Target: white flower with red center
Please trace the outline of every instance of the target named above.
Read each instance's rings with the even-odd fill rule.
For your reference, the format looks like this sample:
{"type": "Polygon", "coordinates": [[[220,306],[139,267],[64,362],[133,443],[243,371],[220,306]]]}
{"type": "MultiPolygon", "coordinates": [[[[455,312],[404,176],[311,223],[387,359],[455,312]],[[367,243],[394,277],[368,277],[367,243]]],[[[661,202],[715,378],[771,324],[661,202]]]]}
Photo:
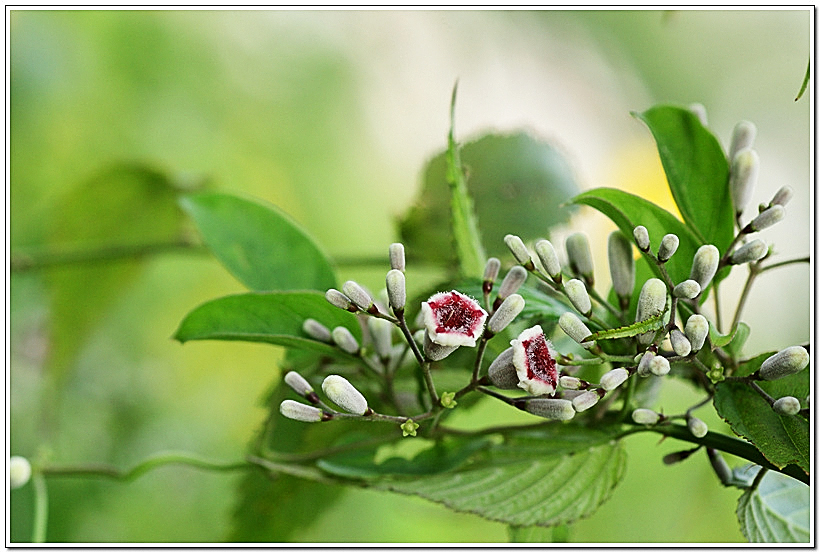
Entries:
{"type": "Polygon", "coordinates": [[[513,362],[520,382],[518,386],[533,395],[540,396],[554,393],[558,380],[557,353],[545,336],[540,325],[536,325],[521,332],[518,337],[510,342],[513,349],[513,362]]]}
{"type": "Polygon", "coordinates": [[[423,320],[427,330],[427,334],[431,341],[441,346],[475,346],[476,341],[481,335],[488,315],[475,300],[457,291],[453,290],[449,292],[442,292],[434,295],[421,305],[423,320]]]}

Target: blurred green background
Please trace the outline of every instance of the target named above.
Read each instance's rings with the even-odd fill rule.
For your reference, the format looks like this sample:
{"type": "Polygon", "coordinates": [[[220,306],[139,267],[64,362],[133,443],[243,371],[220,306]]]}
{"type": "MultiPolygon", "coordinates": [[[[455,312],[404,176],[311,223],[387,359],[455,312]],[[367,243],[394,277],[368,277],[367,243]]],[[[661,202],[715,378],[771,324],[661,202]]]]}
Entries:
{"type": "MultiPolygon", "coordinates": [[[[464,141],[488,131],[526,130],[555,144],[568,157],[582,188],[615,185],[672,208],[650,133],[628,114],[659,103],[704,104],[712,130],[727,144],[734,124],[743,118],[757,124],[761,172],[753,203],[767,202],[782,184],[796,189],[786,220],[765,235],[784,258],[808,255],[810,240],[810,94],[795,102],[811,51],[811,10],[616,11],[10,11],[10,244],[13,257],[80,247],[150,243],[155,230],[179,223],[146,207],[143,219],[105,220],[109,205],[128,201],[104,175],[123,162],[168,176],[176,187],[201,185],[256,196],[278,205],[297,220],[340,265],[340,276],[378,287],[384,273],[345,261],[384,256],[397,235],[395,221],[413,201],[425,162],[445,147],[451,88],[459,80],[456,133],[464,141]],[[59,230],[71,225],[82,237],[88,221],[107,227],[104,233],[74,244],[59,230]]],[[[134,261],[10,272],[10,453],[59,464],[105,462],[126,468],[158,450],[182,449],[220,460],[239,460],[265,415],[260,399],[277,376],[281,350],[258,344],[197,342],[181,346],[170,337],[187,311],[208,299],[244,290],[213,258],[196,250],[163,249],[134,261]]],[[[167,466],[128,484],[88,479],[50,479],[49,542],[219,542],[228,535],[238,476],[167,466]]],[[[734,514],[739,490],[720,488],[703,454],[676,466],[664,467],[660,457],[685,445],[642,435],[628,438],[628,473],[608,503],[569,530],[572,542],[720,542],[743,541],[734,514]]],[[[506,542],[506,527],[416,499],[353,489],[295,538],[307,542],[506,542]]],[[[809,341],[809,268],[802,264],[761,276],[743,318],[752,326],[747,354],[809,341]]],[[[31,538],[32,485],[11,492],[11,540],[26,541],[31,538]]],[[[588,231],[602,268],[609,222],[597,214],[582,211],[570,228],[588,231]]],[[[697,398],[686,386],[670,381],[660,403],[668,413],[683,410],[697,398]]],[[[429,283],[430,274],[410,266],[407,279],[417,290],[429,283]]],[[[723,300],[730,309],[743,278],[733,275],[723,300]]],[[[717,430],[721,422],[706,407],[697,413],[717,430]]],[[[492,421],[495,405],[481,412],[492,421]]]]}

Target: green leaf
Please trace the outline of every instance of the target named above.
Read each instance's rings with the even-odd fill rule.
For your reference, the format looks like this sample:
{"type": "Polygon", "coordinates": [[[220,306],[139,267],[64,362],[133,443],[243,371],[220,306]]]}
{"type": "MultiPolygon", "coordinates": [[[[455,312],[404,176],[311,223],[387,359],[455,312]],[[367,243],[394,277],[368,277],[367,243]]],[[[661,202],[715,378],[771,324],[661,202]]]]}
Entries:
{"type": "Polygon", "coordinates": [[[564,543],[568,542],[569,532],[569,528],[565,525],[550,528],[538,526],[529,526],[525,527],[519,526],[508,526],[509,541],[512,543],[564,543]]]}
{"type": "Polygon", "coordinates": [[[173,337],[183,343],[190,340],[234,340],[254,342],[264,342],[276,345],[306,349],[349,359],[348,354],[328,344],[311,339],[301,330],[304,319],[313,318],[331,329],[337,326],[346,326],[360,342],[361,330],[355,315],[330,305],[320,292],[283,291],[279,292],[251,293],[227,296],[206,302],[193,310],[185,317],[173,337]]]}
{"type": "Polygon", "coordinates": [[[643,121],[653,134],[672,195],[685,222],[694,231],[700,242],[714,244],[723,254],[733,237],[734,212],[729,187],[729,165],[719,141],[700,121],[698,117],[688,109],[662,105],[634,115],[643,121]]]}
{"type": "MultiPolygon", "coordinates": [[[[800,416],[781,415],[774,412],[769,403],[745,382],[734,380],[726,380],[717,384],[714,399],[714,403],[718,413],[730,426],[736,434],[750,441],[771,463],[780,468],[790,464],[795,464],[808,474],[810,469],[810,449],[809,424],[807,420],[800,416]]],[[[786,395],[790,395],[802,400],[809,392],[809,371],[805,370],[794,375],[771,382],[758,382],[759,386],[775,399],[786,395]]],[[[737,375],[742,376],[750,374],[759,368],[762,362],[774,353],[766,353],[758,356],[740,366],[737,375]]]]}
{"type": "Polygon", "coordinates": [[[739,349],[748,337],[750,329],[745,323],[741,322],[733,328],[731,332],[725,335],[721,335],[711,324],[709,328],[710,339],[712,346],[712,350],[719,348],[723,348],[731,344],[735,344],[735,348],[739,349]]]}
{"type": "MultiPolygon", "coordinates": [[[[565,202],[579,191],[570,165],[556,148],[523,132],[508,135],[488,134],[462,145],[459,151],[462,164],[468,174],[467,187],[474,204],[483,246],[486,254],[503,260],[512,258],[502,238],[509,233],[518,235],[526,242],[548,237],[552,227],[569,221],[575,206],[561,207],[565,202]]],[[[424,170],[423,187],[413,206],[399,221],[399,232],[409,258],[454,266],[457,259],[451,235],[452,219],[446,175],[446,152],[435,156],[424,170]]],[[[469,276],[480,277],[483,272],[483,265],[478,272],[469,276]]]]}
{"type": "Polygon", "coordinates": [[[810,512],[811,488],[794,479],[773,471],[767,471],[755,489],[749,488],[740,497],[736,511],[742,532],[749,542],[756,543],[807,543],[810,539],[810,512]]]}
{"type": "Polygon", "coordinates": [[[221,193],[210,192],[190,195],[183,198],[180,203],[196,224],[207,247],[234,276],[250,289],[255,291],[316,289],[323,290],[336,286],[336,278],[333,268],[318,247],[302,228],[276,207],[262,202],[221,193]]]}
{"type": "Polygon", "coordinates": [[[806,70],[804,78],[799,91],[794,100],[797,101],[802,97],[804,93],[807,88],[810,77],[810,58],[807,64],[806,70]]]}
{"type": "MultiPolygon", "coordinates": [[[[689,277],[693,258],[697,249],[702,243],[693,232],[673,215],[660,207],[640,197],[620,190],[608,188],[598,188],[583,193],[572,199],[573,203],[588,205],[599,211],[611,219],[627,237],[632,237],[634,228],[640,225],[645,226],[649,234],[651,251],[656,252],[664,235],[671,233],[679,237],[679,246],[675,254],[666,263],[666,268],[674,282],[681,282],[689,277]]],[[[660,271],[646,255],[647,262],[655,275],[660,277],[660,271]]],[[[636,279],[636,292],[644,283],[636,279]]]]}
{"type": "Polygon", "coordinates": [[[468,512],[516,526],[553,526],[566,524],[590,514],[611,495],[612,489],[622,478],[625,466],[625,453],[620,443],[612,440],[608,434],[570,425],[552,425],[539,432],[521,433],[508,437],[505,441],[479,453],[457,470],[423,477],[405,478],[393,477],[381,479],[371,484],[375,488],[424,497],[458,511],[468,512]]]}

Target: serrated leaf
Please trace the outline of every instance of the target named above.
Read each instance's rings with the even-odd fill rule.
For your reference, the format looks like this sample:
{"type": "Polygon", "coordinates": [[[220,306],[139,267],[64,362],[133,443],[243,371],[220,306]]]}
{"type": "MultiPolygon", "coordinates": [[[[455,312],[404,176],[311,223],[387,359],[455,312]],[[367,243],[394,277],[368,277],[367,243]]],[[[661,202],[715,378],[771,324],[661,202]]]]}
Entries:
{"type": "Polygon", "coordinates": [[[810,539],[810,512],[811,490],[808,486],[796,480],[773,471],[768,471],[755,489],[747,489],[739,499],[736,511],[742,532],[749,542],[756,543],[807,543],[810,539]]]}
{"type": "Polygon", "coordinates": [[[349,355],[330,345],[310,338],[302,331],[304,319],[313,318],[331,329],[337,326],[343,326],[349,329],[357,339],[361,341],[361,330],[355,315],[330,305],[322,293],[311,291],[285,291],[250,293],[227,296],[206,302],[193,310],[184,319],[173,337],[181,342],[192,340],[233,340],[270,343],[275,345],[307,349],[347,359],[349,355]]]}
{"type": "Polygon", "coordinates": [[[654,137],[670,189],[680,212],[688,226],[694,231],[700,242],[714,244],[723,253],[733,238],[734,211],[729,188],[729,166],[724,152],[716,137],[702,125],[699,118],[690,110],[680,107],[661,105],[635,115],[648,126],[654,137]]]}
{"type": "Polygon", "coordinates": [[[336,286],[335,272],[324,254],[302,228],[283,212],[274,206],[263,202],[222,193],[210,192],[190,195],[181,199],[180,204],[195,222],[206,246],[235,277],[250,289],[256,291],[317,289],[324,290],[336,286]]]}

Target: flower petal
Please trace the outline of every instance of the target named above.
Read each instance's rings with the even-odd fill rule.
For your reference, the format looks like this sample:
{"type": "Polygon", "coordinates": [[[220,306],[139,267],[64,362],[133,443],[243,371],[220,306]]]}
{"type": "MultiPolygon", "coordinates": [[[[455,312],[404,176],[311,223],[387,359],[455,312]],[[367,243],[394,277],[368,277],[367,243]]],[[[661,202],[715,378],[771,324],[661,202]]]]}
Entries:
{"type": "Polygon", "coordinates": [[[482,333],[488,315],[475,300],[457,291],[453,290],[449,292],[441,292],[430,297],[426,302],[422,302],[422,311],[424,323],[429,337],[434,343],[444,346],[475,346],[476,340],[482,333]]]}
{"type": "Polygon", "coordinates": [[[546,338],[539,324],[524,331],[515,339],[510,342],[514,350],[513,361],[520,381],[518,386],[533,395],[545,395],[554,393],[558,379],[558,373],[556,360],[557,354],[552,347],[551,343],[546,338]]]}

